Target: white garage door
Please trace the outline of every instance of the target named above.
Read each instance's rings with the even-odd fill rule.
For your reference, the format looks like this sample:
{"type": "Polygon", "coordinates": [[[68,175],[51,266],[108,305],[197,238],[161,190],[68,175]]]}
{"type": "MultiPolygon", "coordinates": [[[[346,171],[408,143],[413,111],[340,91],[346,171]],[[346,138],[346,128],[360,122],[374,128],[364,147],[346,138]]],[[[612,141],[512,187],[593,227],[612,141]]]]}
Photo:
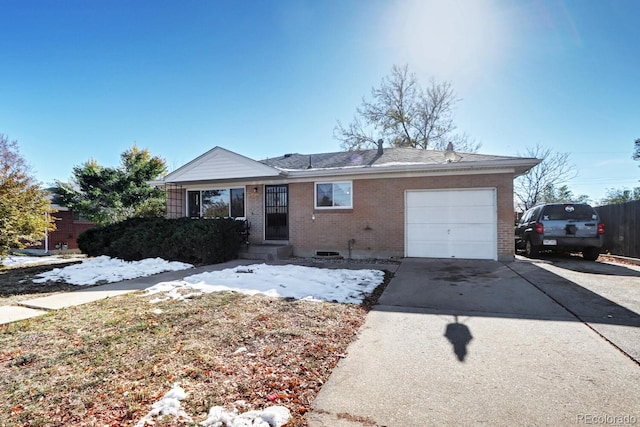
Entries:
{"type": "Polygon", "coordinates": [[[466,189],[462,190],[410,190],[406,191],[405,212],[406,217],[405,230],[405,251],[407,257],[486,259],[497,259],[497,210],[495,189],[466,189]]]}

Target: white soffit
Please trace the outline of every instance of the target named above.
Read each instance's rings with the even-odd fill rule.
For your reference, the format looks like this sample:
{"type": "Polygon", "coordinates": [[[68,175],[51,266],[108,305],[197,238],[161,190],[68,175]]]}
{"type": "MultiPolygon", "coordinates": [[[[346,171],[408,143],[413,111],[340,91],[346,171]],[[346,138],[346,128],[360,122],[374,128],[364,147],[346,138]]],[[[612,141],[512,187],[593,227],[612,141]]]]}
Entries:
{"type": "Polygon", "coordinates": [[[216,147],[171,173],[166,176],[164,181],[169,183],[176,182],[188,182],[232,179],[277,176],[281,174],[279,170],[266,165],[220,147],[216,147]]]}

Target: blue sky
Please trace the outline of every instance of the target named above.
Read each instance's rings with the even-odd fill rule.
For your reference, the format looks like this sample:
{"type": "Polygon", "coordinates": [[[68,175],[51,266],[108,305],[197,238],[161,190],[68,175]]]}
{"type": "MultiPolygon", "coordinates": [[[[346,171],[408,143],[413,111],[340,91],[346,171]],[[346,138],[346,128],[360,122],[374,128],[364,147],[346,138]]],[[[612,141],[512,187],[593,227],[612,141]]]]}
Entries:
{"type": "Polygon", "coordinates": [[[606,189],[639,186],[640,162],[632,161],[633,141],[640,137],[640,4],[635,0],[463,0],[459,1],[393,0],[137,1],[60,1],[0,0],[0,132],[17,141],[38,180],[46,184],[71,178],[72,168],[92,158],[106,166],[117,166],[120,154],[135,143],[166,159],[171,170],[218,145],[257,160],[290,152],[310,153],[341,150],[332,134],[337,119],[348,123],[362,99],[397,64],[407,64],[424,85],[431,79],[451,81],[460,98],[456,118],[459,129],[482,144],[480,153],[516,155],[537,144],[570,154],[578,175],[567,183],[576,194],[588,194],[594,202],[604,196],[606,189]]]}

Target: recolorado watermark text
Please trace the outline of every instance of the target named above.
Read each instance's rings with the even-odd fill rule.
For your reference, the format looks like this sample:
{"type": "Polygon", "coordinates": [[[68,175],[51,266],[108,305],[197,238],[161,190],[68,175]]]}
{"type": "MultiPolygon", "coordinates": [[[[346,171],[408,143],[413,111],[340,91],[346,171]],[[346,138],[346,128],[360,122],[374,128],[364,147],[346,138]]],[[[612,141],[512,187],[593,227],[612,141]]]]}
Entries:
{"type": "Polygon", "coordinates": [[[638,423],[638,418],[633,415],[626,415],[586,414],[577,414],[576,419],[578,424],[593,425],[634,425],[638,423]]]}

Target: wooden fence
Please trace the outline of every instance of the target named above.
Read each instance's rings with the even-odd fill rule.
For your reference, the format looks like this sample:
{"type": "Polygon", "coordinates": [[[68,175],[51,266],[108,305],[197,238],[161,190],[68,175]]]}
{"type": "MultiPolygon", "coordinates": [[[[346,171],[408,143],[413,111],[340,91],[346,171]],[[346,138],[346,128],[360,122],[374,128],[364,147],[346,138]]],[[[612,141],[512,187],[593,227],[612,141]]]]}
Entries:
{"type": "Polygon", "coordinates": [[[612,254],[636,258],[640,258],[640,200],[622,203],[595,207],[605,225],[604,245],[603,250],[604,253],[609,252],[612,254]]]}

